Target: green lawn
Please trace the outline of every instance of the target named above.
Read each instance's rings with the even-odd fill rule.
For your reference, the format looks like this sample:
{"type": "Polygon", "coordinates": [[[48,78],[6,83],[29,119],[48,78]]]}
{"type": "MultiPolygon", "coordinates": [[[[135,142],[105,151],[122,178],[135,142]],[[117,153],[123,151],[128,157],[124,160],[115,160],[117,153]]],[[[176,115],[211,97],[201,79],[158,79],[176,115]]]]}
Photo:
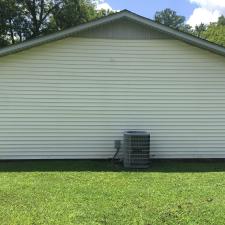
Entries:
{"type": "Polygon", "coordinates": [[[108,161],[23,161],[19,162],[0,162],[0,225],[35,225],[39,224],[48,225],[101,225],[161,225],[166,224],[177,225],[175,224],[193,225],[197,224],[202,225],[225,225],[225,162],[177,162],[171,161],[154,162],[148,171],[124,171],[120,166],[116,166],[108,161]]]}

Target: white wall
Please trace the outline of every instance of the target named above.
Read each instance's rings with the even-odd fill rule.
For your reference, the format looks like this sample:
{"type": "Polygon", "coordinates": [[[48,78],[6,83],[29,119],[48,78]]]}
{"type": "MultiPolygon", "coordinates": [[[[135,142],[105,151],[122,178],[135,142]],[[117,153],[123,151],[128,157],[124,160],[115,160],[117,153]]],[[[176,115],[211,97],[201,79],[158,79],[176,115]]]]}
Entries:
{"type": "Polygon", "coordinates": [[[162,32],[160,32],[148,26],[129,19],[123,18],[120,19],[106,24],[100,25],[96,27],[85,30],[77,34],[75,34],[76,37],[89,38],[96,38],[109,39],[130,40],[148,40],[171,39],[169,40],[175,39],[174,37],[170,36],[169,35],[162,32]]]}
{"type": "Polygon", "coordinates": [[[144,41],[124,40],[113,40],[69,38],[60,41],[38,47],[6,57],[0,58],[0,159],[73,158],[110,158],[114,155],[113,141],[122,137],[124,130],[135,129],[151,130],[151,156],[157,158],[225,158],[225,58],[175,40],[148,40],[144,41]]]}

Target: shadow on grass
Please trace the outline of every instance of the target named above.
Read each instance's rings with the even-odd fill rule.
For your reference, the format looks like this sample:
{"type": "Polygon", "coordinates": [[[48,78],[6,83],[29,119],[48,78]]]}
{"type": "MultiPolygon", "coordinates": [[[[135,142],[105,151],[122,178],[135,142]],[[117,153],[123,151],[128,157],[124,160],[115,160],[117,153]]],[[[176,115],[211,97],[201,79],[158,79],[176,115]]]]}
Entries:
{"type": "Polygon", "coordinates": [[[190,160],[153,160],[150,165],[149,169],[143,170],[131,169],[133,170],[125,170],[120,162],[113,162],[110,160],[23,160],[21,161],[0,161],[0,172],[63,172],[145,172],[147,173],[152,172],[173,173],[180,172],[182,173],[191,172],[195,173],[200,172],[225,172],[225,160],[201,160],[196,161],[190,160]]]}

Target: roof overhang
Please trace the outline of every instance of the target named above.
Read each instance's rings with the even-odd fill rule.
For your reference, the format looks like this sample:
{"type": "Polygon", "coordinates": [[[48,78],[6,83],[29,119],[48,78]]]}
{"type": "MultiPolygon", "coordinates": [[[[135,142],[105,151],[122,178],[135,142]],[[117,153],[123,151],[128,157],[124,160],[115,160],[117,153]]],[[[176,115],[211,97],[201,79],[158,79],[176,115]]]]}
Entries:
{"type": "Polygon", "coordinates": [[[147,18],[138,15],[134,13],[127,10],[122,11],[117,13],[109,16],[104,17],[100,19],[96,20],[62,31],[56,32],[56,33],[40,37],[14,45],[1,49],[0,50],[0,57],[15,53],[21,51],[37,46],[47,43],[63,39],[74,35],[85,30],[109,23],[124,18],[126,18],[137,22],[164,33],[172,36],[177,39],[200,48],[213,52],[217,54],[225,56],[225,48],[221,46],[215,44],[186,33],[179,31],[173,29],[164,25],[155,22],[147,18]]]}

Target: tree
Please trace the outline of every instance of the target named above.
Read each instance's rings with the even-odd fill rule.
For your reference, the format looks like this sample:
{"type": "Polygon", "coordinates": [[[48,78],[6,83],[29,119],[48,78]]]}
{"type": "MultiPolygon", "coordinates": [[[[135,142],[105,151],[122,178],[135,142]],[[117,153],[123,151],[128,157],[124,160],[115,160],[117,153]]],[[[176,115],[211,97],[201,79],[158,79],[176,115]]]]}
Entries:
{"type": "Polygon", "coordinates": [[[1,42],[0,46],[4,46],[11,43],[12,44],[16,43],[16,42],[24,40],[26,32],[28,29],[28,24],[26,19],[23,15],[23,13],[19,5],[14,0],[10,0],[4,1],[6,0],[0,0],[0,25],[1,23],[0,30],[1,42]]]}
{"type": "Polygon", "coordinates": [[[195,35],[202,38],[214,43],[225,46],[225,17],[223,16],[222,16],[218,18],[218,21],[209,25],[200,24],[200,25],[195,27],[194,34],[195,35]]]}
{"type": "Polygon", "coordinates": [[[209,25],[206,31],[203,32],[202,37],[207,40],[215,43],[221,45],[225,46],[225,25],[218,25],[217,23],[213,23],[209,25]]]}
{"type": "Polygon", "coordinates": [[[178,30],[187,31],[191,29],[191,27],[189,25],[185,24],[185,20],[186,20],[184,16],[177,15],[177,12],[172,10],[168,8],[164,10],[156,12],[155,17],[155,21],[162,24],[167,26],[178,30]]]}
{"type": "Polygon", "coordinates": [[[225,16],[223,14],[220,18],[219,16],[218,23],[217,23],[220,27],[220,25],[225,26],[225,16]]]}
{"type": "Polygon", "coordinates": [[[7,20],[8,17],[5,15],[7,14],[5,10],[7,9],[7,5],[5,1],[0,1],[0,46],[6,46],[8,44],[7,35],[8,31],[7,20]]]}
{"type": "Polygon", "coordinates": [[[206,25],[202,23],[200,25],[196,25],[195,28],[194,34],[198,37],[202,37],[203,33],[207,30],[207,25],[206,25]]]}
{"type": "Polygon", "coordinates": [[[25,18],[29,21],[30,25],[30,36],[32,37],[36,37],[40,35],[45,32],[48,28],[50,18],[53,12],[63,1],[61,0],[17,0],[17,2],[23,10],[25,18]]]}
{"type": "Polygon", "coordinates": [[[48,20],[48,16],[50,15],[52,7],[53,7],[50,1],[46,0],[0,0],[0,23],[1,21],[0,32],[1,42],[0,46],[4,46],[8,44],[14,44],[17,42],[21,42],[32,37],[35,37],[41,34],[43,30],[47,28],[48,20]]]}
{"type": "Polygon", "coordinates": [[[95,5],[92,0],[0,0],[0,47],[10,44],[14,44],[32,38],[54,32],[58,30],[62,30],[70,27],[75,26],[100,17],[105,16],[112,13],[111,11],[107,11],[103,10],[97,11],[95,5]]]}
{"type": "Polygon", "coordinates": [[[93,2],[94,1],[86,0],[64,0],[62,4],[57,6],[54,10],[53,13],[54,20],[56,24],[58,30],[60,30],[64,29],[84,23],[92,20],[98,18],[111,14],[114,12],[107,10],[103,10],[97,11],[93,2]]]}
{"type": "Polygon", "coordinates": [[[97,14],[95,10],[94,6],[90,1],[84,0],[64,0],[62,4],[61,5],[57,5],[53,11],[53,17],[58,30],[64,29],[84,23],[93,19],[96,18],[97,14]]]}
{"type": "Polygon", "coordinates": [[[179,15],[174,11],[170,9],[165,9],[165,10],[158,12],[156,12],[155,17],[155,21],[159,23],[163,24],[174,29],[176,29],[182,31],[187,32],[198,37],[202,38],[217,44],[225,46],[225,16],[220,16],[217,23],[212,23],[208,26],[204,24],[203,23],[195,27],[193,31],[192,27],[187,24],[185,24],[185,17],[179,15]]]}

